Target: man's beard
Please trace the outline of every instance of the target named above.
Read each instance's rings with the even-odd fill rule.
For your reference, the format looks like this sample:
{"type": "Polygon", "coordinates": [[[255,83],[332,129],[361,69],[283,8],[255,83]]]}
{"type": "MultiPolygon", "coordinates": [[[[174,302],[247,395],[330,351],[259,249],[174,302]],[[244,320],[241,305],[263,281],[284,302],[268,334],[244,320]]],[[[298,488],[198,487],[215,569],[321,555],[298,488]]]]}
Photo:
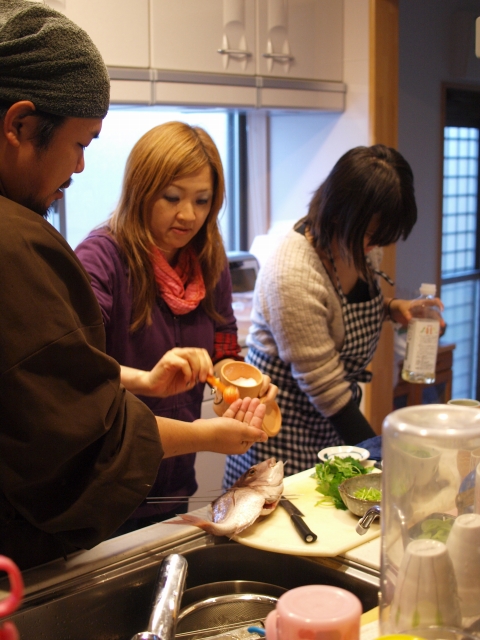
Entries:
{"type": "Polygon", "coordinates": [[[47,219],[50,214],[54,212],[54,206],[53,202],[50,206],[46,207],[45,203],[42,203],[38,200],[31,196],[26,196],[23,200],[21,204],[27,208],[42,216],[43,218],[47,219]]]}
{"type": "MultiPolygon", "coordinates": [[[[56,204],[57,200],[54,200],[48,207],[46,204],[41,202],[32,195],[25,195],[20,204],[28,208],[37,213],[46,219],[48,218],[48,216],[54,213],[56,209],[56,204]]],[[[64,190],[68,188],[73,182],[72,177],[60,186],[60,189],[64,190]]]]}

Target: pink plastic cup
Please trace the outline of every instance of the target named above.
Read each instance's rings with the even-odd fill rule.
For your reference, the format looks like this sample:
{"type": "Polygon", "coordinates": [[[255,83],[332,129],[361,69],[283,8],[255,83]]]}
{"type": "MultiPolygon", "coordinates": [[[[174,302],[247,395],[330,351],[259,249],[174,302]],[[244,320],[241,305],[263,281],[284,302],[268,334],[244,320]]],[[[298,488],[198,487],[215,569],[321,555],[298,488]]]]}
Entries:
{"type": "Polygon", "coordinates": [[[359,640],[360,634],[360,617],[362,613],[362,606],[360,600],[353,594],[343,589],[327,585],[308,585],[289,590],[279,598],[275,609],[268,614],[265,623],[266,637],[270,640],[359,640]]]}

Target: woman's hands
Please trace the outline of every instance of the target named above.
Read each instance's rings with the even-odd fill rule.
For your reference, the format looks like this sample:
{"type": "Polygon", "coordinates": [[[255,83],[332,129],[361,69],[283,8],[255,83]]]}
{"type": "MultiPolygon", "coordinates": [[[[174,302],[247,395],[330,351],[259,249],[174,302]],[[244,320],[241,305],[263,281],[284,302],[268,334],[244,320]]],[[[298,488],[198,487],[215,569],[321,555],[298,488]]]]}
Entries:
{"type": "Polygon", "coordinates": [[[200,422],[209,423],[204,426],[210,433],[210,451],[227,454],[243,454],[256,442],[264,442],[268,440],[266,433],[261,429],[266,410],[266,406],[257,399],[244,398],[236,401],[229,407],[222,417],[203,421],[195,421],[194,425],[200,422]]]}
{"type": "Polygon", "coordinates": [[[198,382],[205,382],[207,375],[213,374],[213,366],[209,354],[204,348],[175,348],[165,353],[151,371],[142,371],[121,365],[121,382],[128,390],[137,395],[166,397],[180,393],[190,389],[198,382]]]}
{"type": "MultiPolygon", "coordinates": [[[[390,319],[394,322],[401,324],[403,326],[407,326],[412,317],[411,309],[417,306],[436,306],[443,312],[444,306],[440,298],[436,297],[431,299],[421,299],[406,300],[394,298],[386,299],[385,302],[385,308],[388,309],[390,319]]],[[[443,335],[446,329],[446,324],[442,316],[440,314],[440,335],[443,335]]]]}
{"type": "MultiPolygon", "coordinates": [[[[271,378],[267,375],[263,375],[262,384],[258,394],[258,396],[261,400],[262,403],[267,403],[273,401],[277,395],[278,391],[278,387],[271,384],[271,378]]],[[[235,362],[236,361],[230,358],[225,359],[220,361],[215,364],[215,369],[217,372],[217,377],[220,377],[219,373],[224,365],[231,362],[235,362]]]]}
{"type": "Polygon", "coordinates": [[[261,401],[257,398],[252,399],[248,398],[239,399],[232,403],[222,416],[225,418],[232,418],[243,423],[261,430],[266,411],[265,404],[260,402],[261,401]]]}
{"type": "Polygon", "coordinates": [[[271,384],[271,378],[267,375],[263,375],[262,387],[260,389],[259,393],[259,397],[262,403],[267,403],[273,401],[277,395],[278,391],[278,386],[271,384]]]}
{"type": "MultiPolygon", "coordinates": [[[[207,350],[200,348],[175,348],[166,352],[151,371],[144,371],[121,365],[121,382],[129,391],[137,395],[160,397],[167,397],[186,391],[199,382],[205,383],[207,375],[213,375],[213,365],[207,350]]],[[[259,395],[263,403],[267,403],[275,399],[279,388],[271,384],[270,376],[264,375],[259,395]]]]}
{"type": "Polygon", "coordinates": [[[157,421],[165,457],[171,457],[177,455],[202,451],[208,451],[226,454],[243,454],[256,442],[264,442],[268,440],[267,434],[261,428],[267,407],[257,399],[246,398],[235,401],[229,408],[222,417],[210,419],[200,419],[190,423],[157,417],[157,421]]]}

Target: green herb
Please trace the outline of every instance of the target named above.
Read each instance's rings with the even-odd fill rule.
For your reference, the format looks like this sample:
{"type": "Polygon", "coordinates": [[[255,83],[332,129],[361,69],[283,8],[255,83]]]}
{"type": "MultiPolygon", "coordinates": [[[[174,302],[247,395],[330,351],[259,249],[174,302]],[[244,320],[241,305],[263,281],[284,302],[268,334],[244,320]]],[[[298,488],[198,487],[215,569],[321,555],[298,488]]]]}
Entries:
{"type": "Polygon", "coordinates": [[[344,458],[336,456],[333,459],[316,465],[315,470],[315,476],[317,483],[316,490],[324,496],[324,499],[319,501],[317,504],[333,503],[336,508],[345,510],[347,509],[338,491],[338,487],[345,479],[359,475],[368,473],[372,471],[373,467],[366,468],[357,460],[349,456],[344,458]]]}
{"type": "Polygon", "coordinates": [[[454,520],[453,518],[444,520],[433,518],[423,521],[421,524],[422,533],[418,537],[418,539],[431,539],[446,542],[454,520]]]}
{"type": "Polygon", "coordinates": [[[369,488],[365,487],[354,492],[353,496],[358,499],[372,501],[377,501],[377,502],[381,501],[381,491],[377,489],[371,487],[369,488]]]}

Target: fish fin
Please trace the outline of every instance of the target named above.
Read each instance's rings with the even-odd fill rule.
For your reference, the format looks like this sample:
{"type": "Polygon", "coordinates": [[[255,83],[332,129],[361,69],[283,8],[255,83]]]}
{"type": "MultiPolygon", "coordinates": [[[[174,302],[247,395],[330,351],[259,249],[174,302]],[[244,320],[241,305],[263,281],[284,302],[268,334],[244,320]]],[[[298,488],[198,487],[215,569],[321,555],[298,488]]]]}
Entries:
{"type": "Polygon", "coordinates": [[[175,520],[169,520],[165,521],[165,524],[189,524],[201,528],[209,533],[212,533],[212,529],[214,526],[212,522],[196,516],[188,514],[179,514],[179,519],[175,520]]]}
{"type": "Polygon", "coordinates": [[[222,523],[217,523],[195,516],[188,514],[180,514],[178,520],[165,521],[165,524],[188,524],[199,527],[211,535],[220,536],[228,536],[230,537],[236,533],[229,528],[222,525],[222,523]]]}
{"type": "Polygon", "coordinates": [[[233,535],[236,535],[242,532],[246,529],[250,527],[252,525],[258,520],[259,516],[259,514],[257,514],[256,516],[249,521],[244,524],[245,525],[240,526],[235,530],[233,535]]]}

